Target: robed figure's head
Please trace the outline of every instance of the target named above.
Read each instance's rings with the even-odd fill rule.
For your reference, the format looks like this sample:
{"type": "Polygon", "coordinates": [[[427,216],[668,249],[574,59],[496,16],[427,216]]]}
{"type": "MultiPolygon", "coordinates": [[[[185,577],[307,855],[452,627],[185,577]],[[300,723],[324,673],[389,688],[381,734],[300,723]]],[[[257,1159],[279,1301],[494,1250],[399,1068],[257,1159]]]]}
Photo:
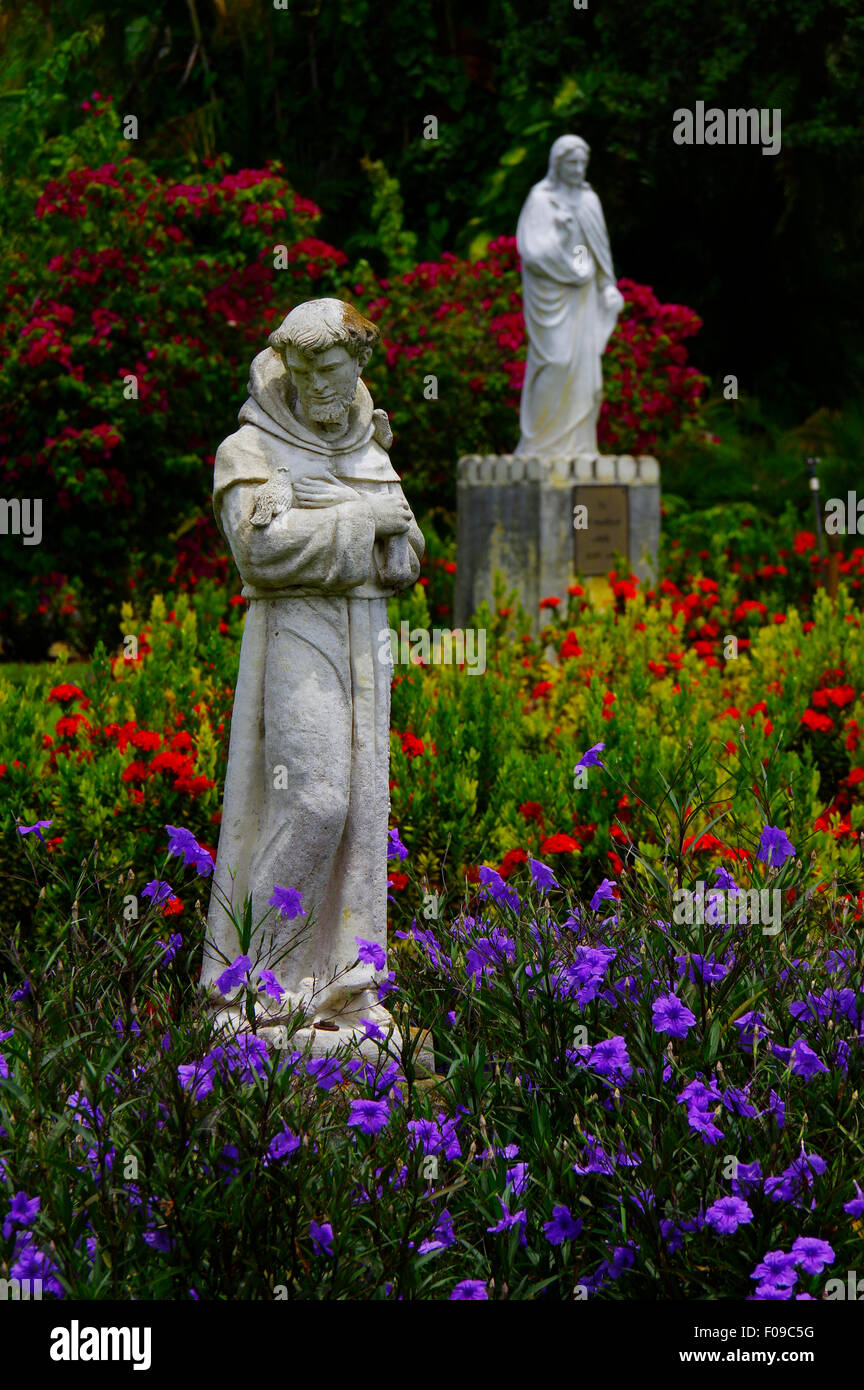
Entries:
{"type": "Polygon", "coordinates": [[[547,179],[554,185],[564,184],[573,187],[578,187],[583,183],[590,155],[590,148],[585,140],[575,135],[564,135],[554,142],[550,151],[547,179]]]}
{"type": "Polygon", "coordinates": [[[311,425],[332,434],[341,433],[347,426],[349,409],[354,398],[361,373],[368,361],[379,335],[379,329],[350,305],[336,299],[324,298],[302,303],[293,309],[269,338],[270,346],[283,358],[289,377],[289,407],[311,425]]]}

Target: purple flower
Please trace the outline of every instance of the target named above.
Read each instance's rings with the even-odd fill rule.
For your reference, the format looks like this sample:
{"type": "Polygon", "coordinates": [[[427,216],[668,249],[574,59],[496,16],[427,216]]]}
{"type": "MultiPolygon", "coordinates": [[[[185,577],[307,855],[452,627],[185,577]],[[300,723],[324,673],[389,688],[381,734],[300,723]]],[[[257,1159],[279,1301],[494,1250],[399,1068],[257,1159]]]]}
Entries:
{"type": "Polygon", "coordinates": [[[456,1240],[450,1211],[446,1209],[441,1212],[434,1228],[433,1236],[423,1241],[419,1247],[418,1254],[422,1255],[450,1248],[456,1240]]]}
{"type": "Polygon", "coordinates": [[[302,892],[295,888],[287,888],[276,885],[272,895],[267,904],[276,908],[281,917],[290,920],[307,914],[302,907],[302,892]]]}
{"type": "Polygon", "coordinates": [[[795,854],[795,849],[784,832],[777,827],[765,826],[763,830],[757,852],[758,859],[772,867],[780,867],[789,858],[795,854]]]}
{"type": "Polygon", "coordinates": [[[39,1211],[41,1203],[39,1197],[29,1198],[23,1190],[16,1193],[11,1200],[8,1214],[4,1222],[2,1230],[4,1238],[8,1239],[14,1225],[25,1227],[31,1225],[39,1211]]]}
{"type": "Polygon", "coordinates": [[[319,1226],[315,1221],[311,1220],[309,1226],[309,1234],[312,1240],[314,1253],[332,1256],[334,1252],[332,1248],[333,1234],[332,1227],[328,1222],[319,1226]]]}
{"type": "Polygon", "coordinates": [[[386,1036],[382,1028],[375,1022],[369,1019],[361,1019],[360,1022],[364,1029],[365,1036],[379,1042],[386,1040],[386,1036]]]}
{"type": "Polygon", "coordinates": [[[579,1219],[574,1219],[566,1205],[558,1205],[553,1207],[552,1220],[545,1223],[543,1228],[546,1239],[550,1244],[559,1245],[565,1241],[575,1239],[581,1233],[583,1222],[579,1219]]]}
{"type": "Polygon", "coordinates": [[[169,856],[181,855],[185,863],[193,865],[200,876],[207,876],[212,873],[214,865],[209,852],[204,849],[188,829],[166,825],[165,828],[169,835],[169,845],[168,852],[169,856]]]}
{"type": "Polygon", "coordinates": [[[572,1170],[581,1176],[590,1173],[602,1173],[610,1175],[614,1173],[614,1161],[611,1156],[606,1153],[601,1144],[590,1135],[585,1134],[586,1145],[582,1155],[582,1162],[572,1165],[572,1170]]]}
{"type": "Polygon", "coordinates": [[[258,990],[266,994],[279,1002],[285,993],[285,991],[271,970],[265,968],[260,970],[258,978],[259,979],[258,990]]]}
{"type": "Polygon", "coordinates": [[[796,1257],[796,1264],[807,1274],[820,1274],[826,1266],[832,1263],[835,1258],[835,1253],[831,1246],[825,1241],[815,1237],[798,1237],[793,1243],[791,1251],[792,1255],[796,1257]]]}
{"type": "Polygon", "coordinates": [[[387,1100],[355,1099],[351,1101],[350,1115],[347,1123],[349,1127],[356,1127],[366,1134],[375,1134],[379,1132],[387,1125],[389,1118],[389,1105],[387,1100]]]}
{"type": "Polygon", "coordinates": [[[529,856],[529,866],[534,881],[537,887],[542,890],[560,887],[551,869],[540,861],[534,859],[529,856]]]}
{"type": "Polygon", "coordinates": [[[519,1227],[519,1242],[520,1246],[526,1245],[525,1227],[527,1220],[527,1214],[525,1209],[512,1213],[508,1209],[504,1199],[499,1197],[502,1213],[500,1221],[495,1225],[486,1228],[489,1233],[502,1233],[514,1227],[519,1227]]]}
{"type": "MultiPolygon", "coordinates": [[[[51,1293],[60,1298],[65,1297],[65,1291],[56,1277],[57,1268],[47,1255],[37,1248],[30,1233],[22,1232],[14,1252],[14,1262],[10,1265],[9,1276],[21,1282],[39,1280],[43,1291],[51,1293]]],[[[32,1292],[33,1284],[28,1282],[28,1286],[32,1292]]]]}
{"type": "Polygon", "coordinates": [[[629,1059],[625,1038],[619,1034],[600,1042],[591,1049],[588,1064],[592,1070],[619,1083],[627,1080],[633,1075],[633,1069],[629,1059]]]}
{"type": "Polygon", "coordinates": [[[598,754],[605,749],[605,742],[599,742],[587,750],[580,758],[575,767],[587,768],[591,766],[598,766],[604,769],[605,765],[601,761],[598,754]]]}
{"type": "Polygon", "coordinates": [[[10,999],[14,1002],[27,998],[31,992],[31,984],[29,979],[25,979],[21,986],[12,992],[10,999]]]}
{"type": "Polygon", "coordinates": [[[595,911],[598,910],[601,902],[606,901],[615,900],[615,895],[613,890],[617,885],[616,881],[611,881],[604,877],[601,883],[595,891],[589,904],[591,909],[595,911]]]}
{"type": "Polygon", "coordinates": [[[707,1210],[705,1216],[706,1224],[712,1225],[718,1234],[725,1235],[734,1233],[739,1225],[749,1223],[753,1218],[753,1211],[743,1199],[733,1196],[727,1196],[717,1200],[707,1210]]]}
{"type": "Polygon", "coordinates": [[[379,1004],[391,993],[397,991],[399,987],[395,983],[395,971],[391,970],[384,979],[378,984],[376,999],[379,1004]]]}
{"type": "Polygon", "coordinates": [[[408,850],[400,840],[398,828],[392,828],[388,834],[388,840],[387,859],[395,858],[401,861],[408,857],[408,850]]]}
{"type": "Polygon", "coordinates": [[[520,1162],[506,1170],[506,1183],[511,1189],[514,1196],[521,1196],[527,1187],[529,1175],[529,1165],[525,1162],[520,1162]]]}
{"type": "Polygon", "coordinates": [[[142,890],[141,896],[146,897],[150,897],[153,901],[154,905],[159,905],[168,900],[174,896],[174,892],[170,884],[165,881],[156,879],[148,882],[142,890]]]}
{"type": "Polygon", "coordinates": [[[749,1101],[746,1092],[734,1087],[728,1087],[723,1094],[723,1106],[732,1113],[748,1118],[756,1117],[758,1113],[757,1109],[749,1101]]]}
{"type": "Polygon", "coordinates": [[[147,1243],[150,1248],[160,1252],[166,1253],[170,1252],[173,1247],[173,1243],[166,1228],[161,1229],[149,1229],[142,1234],[142,1239],[147,1243]]]}
{"type": "Polygon", "coordinates": [[[248,982],[248,973],[251,968],[251,962],[248,955],[242,954],[216,979],[216,984],[221,994],[225,995],[248,982]]]}
{"type": "Polygon", "coordinates": [[[772,1089],[769,1094],[769,1103],[768,1108],[770,1113],[774,1115],[778,1129],[783,1129],[785,1126],[785,1104],[776,1094],[772,1089]]]}
{"type": "Polygon", "coordinates": [[[485,1284],[478,1280],[463,1280],[455,1286],[449,1297],[449,1301],[479,1301],[488,1300],[488,1295],[485,1284]]]}
{"type": "Polygon", "coordinates": [[[191,1090],[193,1100],[200,1100],[207,1096],[213,1090],[215,1062],[211,1056],[207,1056],[199,1062],[178,1065],[177,1070],[179,1080],[184,1090],[191,1090]]]}
{"type": "Polygon", "coordinates": [[[435,1119],[422,1119],[409,1121],[407,1126],[410,1136],[410,1143],[412,1148],[420,1147],[425,1155],[442,1153],[448,1159],[461,1157],[461,1148],[456,1132],[456,1120],[447,1118],[444,1112],[439,1112],[435,1119]]]}
{"type": "Polygon", "coordinates": [[[820,1072],[829,1072],[828,1068],[803,1038],[798,1038],[793,1042],[791,1068],[793,1074],[801,1076],[807,1081],[820,1072]]]}
{"type": "Polygon", "coordinates": [[[170,935],[168,944],[157,938],[156,945],[163,949],[163,956],[162,963],[165,964],[172,962],[178,949],[182,944],[183,939],[181,933],[174,933],[170,935]]]}
{"type": "Polygon", "coordinates": [[[740,1030],[740,1047],[746,1052],[752,1053],[754,1042],[763,1037],[768,1036],[770,1030],[763,1026],[764,1022],[763,1016],[755,1011],[747,1011],[734,1021],[734,1025],[740,1030]]]}
{"type": "Polygon", "coordinates": [[[844,1205],[844,1211],[854,1218],[861,1219],[864,1214],[864,1195],[857,1181],[854,1182],[857,1196],[844,1205]]]}
{"type": "Polygon", "coordinates": [[[731,1183],[732,1190],[735,1195],[744,1195],[749,1188],[757,1188],[762,1181],[762,1171],[760,1162],[756,1160],[751,1163],[738,1162],[736,1170],[736,1174],[731,1183]]]}
{"type": "Polygon", "coordinates": [[[268,1147],[267,1154],[271,1160],[280,1160],[286,1158],[300,1147],[301,1143],[299,1136],[295,1135],[287,1127],[273,1138],[268,1147]]]}
{"type": "Polygon", "coordinates": [[[330,1056],[314,1059],[307,1062],[307,1073],[315,1078],[316,1086],[327,1091],[338,1085],[342,1084],[342,1076],[338,1060],[330,1056]]]}
{"type": "Polygon", "coordinates": [[[720,1131],[714,1121],[713,1113],[706,1109],[702,1109],[693,1105],[688,1111],[688,1120],[690,1127],[700,1133],[704,1143],[714,1145],[721,1139],[725,1137],[724,1132],[720,1131]]]}
{"type": "Polygon", "coordinates": [[[104,1124],[104,1117],[98,1107],[94,1107],[93,1103],[85,1093],[78,1091],[73,1091],[67,1099],[66,1105],[72,1110],[80,1124],[88,1128],[94,1125],[98,1128],[104,1124]]]}
{"type": "Polygon", "coordinates": [[[797,1281],[798,1275],[795,1269],[796,1255],[778,1250],[767,1252],[760,1263],[756,1266],[750,1278],[761,1280],[765,1284],[771,1284],[790,1287],[797,1281]]]}
{"type": "Polygon", "coordinates": [[[654,1001],[652,1008],[655,1033],[665,1033],[673,1037],[684,1038],[691,1027],[696,1024],[696,1018],[679,997],[672,991],[654,1001]]]}
{"type": "Polygon", "coordinates": [[[372,965],[375,970],[384,970],[386,963],[386,954],[384,949],[380,944],[355,937],[358,948],[358,958],[361,962],[372,965]]]}
{"type": "Polygon", "coordinates": [[[495,901],[511,908],[515,911],[519,911],[519,901],[515,889],[509,887],[497,871],[487,866],[482,866],[479,870],[478,877],[485,890],[485,896],[495,901]]]}
{"type": "Polygon", "coordinates": [[[43,829],[49,828],[53,822],[50,820],[41,820],[30,826],[25,826],[19,825],[17,829],[18,835],[24,835],[32,833],[36,833],[39,839],[44,843],[43,829]]]}
{"type": "Polygon", "coordinates": [[[733,878],[724,866],[714,868],[714,872],[716,877],[715,890],[720,890],[728,892],[738,892],[739,890],[733,878]]]}

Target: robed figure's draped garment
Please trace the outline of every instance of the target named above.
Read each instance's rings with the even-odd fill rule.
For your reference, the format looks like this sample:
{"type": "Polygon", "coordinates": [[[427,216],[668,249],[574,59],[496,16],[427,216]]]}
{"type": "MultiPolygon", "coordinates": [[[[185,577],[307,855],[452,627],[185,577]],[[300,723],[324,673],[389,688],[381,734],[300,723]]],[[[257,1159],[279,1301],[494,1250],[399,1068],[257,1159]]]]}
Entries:
{"type": "Polygon", "coordinates": [[[391,438],[385,411],[373,411],[370,395],[360,380],[349,413],[349,432],[332,445],[300,423],[289,409],[290,378],[279,355],[269,347],[252,362],[248,400],[239,414],[240,429],[221,444],[215,459],[214,508],[217,522],[232,551],[249,604],[243,635],[201,985],[209,988],[240,951],[237,932],[217,896],[220,889],[241,921],[245,896],[251,896],[254,924],[270,912],[250,951],[252,963],[271,968],[288,996],[281,1004],[309,1002],[308,979],[315,977],[315,1013],[337,1010],[381,978],[372,965],[361,964],[328,987],[329,978],[358,958],[357,936],[386,948],[389,727],[391,666],[378,658],[387,626],[387,597],[417,580],[424,543],[413,516],[409,533],[377,540],[369,493],[403,493],[386,451],[391,438]],[[292,480],[332,472],[356,493],[356,500],[306,509],[293,502],[292,480]],[[301,890],[306,916],[289,920],[267,906],[276,886],[301,890]],[[285,954],[299,927],[307,938],[285,954]]]}
{"type": "Polygon", "coordinates": [[[520,408],[520,441],[515,453],[525,455],[573,457],[576,453],[597,452],[596,427],[602,400],[601,358],[618,315],[604,303],[603,291],[615,282],[609,240],[599,199],[587,183],[573,192],[546,179],[534,186],[523,207],[517,226],[517,245],[522,264],[524,314],[529,343],[520,408]],[[585,248],[578,262],[573,253],[577,245],[585,248]],[[568,213],[572,220],[566,228],[560,224],[568,213]],[[584,285],[577,282],[587,273],[590,277],[584,285]]]}

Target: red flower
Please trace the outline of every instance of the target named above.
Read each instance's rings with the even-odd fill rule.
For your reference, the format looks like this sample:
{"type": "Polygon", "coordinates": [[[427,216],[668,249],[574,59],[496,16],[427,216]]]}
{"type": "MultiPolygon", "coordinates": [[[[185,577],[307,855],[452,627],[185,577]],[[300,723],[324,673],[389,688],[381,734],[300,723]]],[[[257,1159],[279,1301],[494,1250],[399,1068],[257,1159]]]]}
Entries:
{"type": "Polygon", "coordinates": [[[413,734],[409,732],[402,733],[401,741],[402,751],[409,757],[416,757],[421,755],[424,751],[424,743],[413,734]]]}
{"type": "Polygon", "coordinates": [[[763,617],[767,616],[767,606],[760,602],[755,600],[744,600],[734,609],[732,614],[733,620],[737,622],[744,620],[751,612],[763,617]]]}
{"type": "Polygon", "coordinates": [[[135,748],[144,751],[152,751],[160,747],[162,741],[160,735],[156,732],[141,729],[134,733],[129,740],[135,748]]]}
{"type": "Polygon", "coordinates": [[[173,897],[161,906],[161,912],[163,916],[170,916],[180,914],[183,910],[183,903],[178,897],[173,897]]]}
{"type": "Polygon", "coordinates": [[[808,531],[802,531],[797,533],[794,539],[794,549],[797,554],[801,554],[809,550],[813,549],[816,543],[816,534],[808,531]]]}
{"type": "Polygon", "coordinates": [[[568,586],[567,591],[569,595],[576,597],[584,595],[584,591],[583,587],[577,584],[568,586]]]}
{"type": "Polygon", "coordinates": [[[527,820],[534,820],[542,829],[544,824],[544,815],[541,806],[535,802],[527,801],[518,808],[521,815],[527,820]]]}
{"type": "Polygon", "coordinates": [[[498,870],[499,875],[504,879],[508,878],[518,865],[525,862],[528,857],[527,852],[523,849],[519,848],[515,848],[508,851],[505,855],[498,870]]]}
{"type": "Polygon", "coordinates": [[[169,772],[178,777],[191,774],[193,767],[193,759],[178,753],[170,752],[158,753],[150,762],[150,773],[163,772],[169,772]]]}
{"type": "Polygon", "coordinates": [[[683,850],[685,851],[692,845],[696,852],[723,850],[723,846],[721,841],[712,833],[708,832],[697,836],[686,837],[683,842],[683,850]]]}
{"type": "Polygon", "coordinates": [[[58,720],[55,731],[58,737],[63,738],[69,738],[75,735],[80,725],[83,724],[88,727],[87,722],[81,714],[63,716],[58,720]]]}
{"type": "Polygon", "coordinates": [[[848,685],[834,687],[828,687],[815,691],[812,698],[812,703],[814,707],[822,709],[826,708],[829,702],[841,709],[855,700],[855,689],[848,685]]]}
{"type": "Polygon", "coordinates": [[[814,710],[808,708],[802,716],[801,722],[805,727],[814,731],[825,732],[831,731],[834,727],[832,719],[826,715],[820,714],[814,710]]]}
{"type": "Polygon", "coordinates": [[[541,853],[554,853],[579,852],[581,847],[578,841],[568,834],[562,833],[556,833],[544,840],[541,845],[541,853]]]}
{"type": "Polygon", "coordinates": [[[553,689],[553,683],[548,681],[540,681],[534,688],[532,692],[532,699],[538,699],[544,697],[553,689]]]}
{"type": "Polygon", "coordinates": [[[83,692],[78,686],[69,683],[65,683],[52,688],[47,697],[48,701],[57,701],[61,703],[67,703],[75,699],[83,696],[83,692]]]}
{"type": "Polygon", "coordinates": [[[553,610],[559,606],[561,602],[560,598],[553,596],[542,598],[539,603],[539,609],[549,609],[553,610]]]}
{"type": "Polygon", "coordinates": [[[393,873],[388,878],[388,886],[398,891],[404,889],[408,883],[408,875],[401,873],[393,873]]]}
{"type": "Polygon", "coordinates": [[[147,779],[149,772],[147,765],[139,761],[133,761],[123,770],[122,777],[123,782],[139,781],[143,781],[147,779]]]}
{"type": "Polygon", "coordinates": [[[582,655],[582,649],[577,640],[573,630],[569,631],[560,648],[560,657],[562,662],[582,655]]]}

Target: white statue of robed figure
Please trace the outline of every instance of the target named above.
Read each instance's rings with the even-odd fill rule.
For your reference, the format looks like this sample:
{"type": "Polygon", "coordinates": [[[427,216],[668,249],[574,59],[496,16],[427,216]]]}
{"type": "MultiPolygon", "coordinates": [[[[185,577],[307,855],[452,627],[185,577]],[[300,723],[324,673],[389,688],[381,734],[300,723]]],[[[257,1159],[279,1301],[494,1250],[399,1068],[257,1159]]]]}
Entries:
{"type": "Polygon", "coordinates": [[[597,454],[597,423],[602,402],[601,358],[624,301],[616,286],[608,235],[600,202],[585,177],[590,150],[586,142],[576,135],[564,135],[552,144],[547,176],[533,187],[521,211],[517,228],[517,246],[521,258],[525,324],[529,343],[520,409],[520,440],[515,454],[571,458],[578,454],[597,454]]]}
{"type": "Polygon", "coordinates": [[[239,413],[240,429],[221,444],[215,458],[214,511],[241,576],[247,608],[233,712],[222,815],[201,982],[222,1014],[242,1016],[242,1007],[217,983],[241,949],[226,903],[240,920],[248,896],[257,928],[249,949],[251,988],[262,967],[270,972],[258,997],[263,1020],[301,1006],[315,1050],[332,1050],[348,1033],[362,1039],[361,1019],[385,1027],[392,1022],[377,995],[386,972],[389,728],[392,665],[382,659],[382,633],[388,630],[387,598],[416,581],[425,544],[386,451],[393,439],[385,411],[376,409],[360,376],[380,332],[349,304],[328,298],[302,303],[291,311],[250,366],[249,398],[239,413]]]}

